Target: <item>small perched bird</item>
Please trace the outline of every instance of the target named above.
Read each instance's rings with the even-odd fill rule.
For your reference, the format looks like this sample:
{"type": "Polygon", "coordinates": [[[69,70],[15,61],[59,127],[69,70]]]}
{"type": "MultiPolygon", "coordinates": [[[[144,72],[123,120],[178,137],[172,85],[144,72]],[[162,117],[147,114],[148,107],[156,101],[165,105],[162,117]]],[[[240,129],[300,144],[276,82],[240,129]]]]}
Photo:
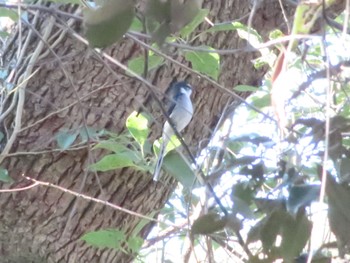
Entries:
{"type": "MultiPolygon", "coordinates": [[[[172,121],[176,130],[180,132],[188,125],[192,118],[193,114],[193,107],[190,96],[192,92],[192,88],[189,84],[184,81],[180,81],[172,84],[169,89],[170,99],[170,106],[168,111],[168,115],[172,121]]],[[[170,124],[166,121],[163,127],[162,138],[162,142],[158,158],[154,172],[153,177],[153,181],[158,181],[160,176],[160,172],[164,157],[166,148],[171,138],[175,133],[173,129],[170,124]]]]}

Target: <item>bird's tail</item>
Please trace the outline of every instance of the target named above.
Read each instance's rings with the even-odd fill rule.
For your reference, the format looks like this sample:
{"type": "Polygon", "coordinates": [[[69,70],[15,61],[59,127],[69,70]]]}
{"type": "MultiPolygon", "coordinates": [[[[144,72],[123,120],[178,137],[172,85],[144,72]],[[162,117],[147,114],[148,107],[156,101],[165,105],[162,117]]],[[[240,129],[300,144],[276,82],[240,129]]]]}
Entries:
{"type": "Polygon", "coordinates": [[[156,164],[153,176],[153,180],[156,181],[160,180],[159,179],[162,165],[165,152],[166,147],[165,142],[162,142],[160,150],[158,157],[157,163],[156,164]]]}

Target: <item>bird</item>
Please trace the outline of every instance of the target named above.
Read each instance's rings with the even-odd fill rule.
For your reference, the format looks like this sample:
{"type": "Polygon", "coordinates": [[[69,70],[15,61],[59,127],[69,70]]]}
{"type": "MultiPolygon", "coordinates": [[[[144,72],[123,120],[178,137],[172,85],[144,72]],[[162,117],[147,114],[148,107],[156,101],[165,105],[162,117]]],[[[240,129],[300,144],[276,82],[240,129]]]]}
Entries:
{"type": "MultiPolygon", "coordinates": [[[[168,111],[168,115],[177,132],[181,132],[190,122],[192,118],[193,114],[193,105],[190,97],[192,93],[192,86],[185,81],[181,81],[170,84],[169,91],[170,98],[170,103],[168,111]]],[[[166,121],[163,127],[162,136],[162,142],[159,153],[154,172],[153,177],[153,181],[159,181],[160,173],[166,148],[171,138],[175,133],[171,125],[166,121]]]]}

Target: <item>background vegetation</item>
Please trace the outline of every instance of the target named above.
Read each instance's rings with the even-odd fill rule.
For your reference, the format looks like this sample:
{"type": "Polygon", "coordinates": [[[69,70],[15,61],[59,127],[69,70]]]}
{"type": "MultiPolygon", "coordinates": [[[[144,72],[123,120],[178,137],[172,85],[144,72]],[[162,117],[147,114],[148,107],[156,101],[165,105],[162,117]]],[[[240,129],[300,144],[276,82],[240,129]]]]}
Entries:
{"type": "Polygon", "coordinates": [[[349,174],[350,164],[349,77],[350,55],[349,26],[350,1],[246,1],[232,0],[210,1],[162,1],[158,0],[136,1],[106,0],[93,2],[70,1],[21,3],[0,3],[1,27],[1,45],[0,170],[1,189],[0,244],[4,262],[180,262],[329,262],[342,258],[346,262],[350,246],[349,174]],[[151,181],[159,145],[158,141],[165,118],[166,88],[173,80],[187,80],[194,88],[195,115],[190,125],[170,147],[164,162],[164,171],[160,182],[151,181]]]}

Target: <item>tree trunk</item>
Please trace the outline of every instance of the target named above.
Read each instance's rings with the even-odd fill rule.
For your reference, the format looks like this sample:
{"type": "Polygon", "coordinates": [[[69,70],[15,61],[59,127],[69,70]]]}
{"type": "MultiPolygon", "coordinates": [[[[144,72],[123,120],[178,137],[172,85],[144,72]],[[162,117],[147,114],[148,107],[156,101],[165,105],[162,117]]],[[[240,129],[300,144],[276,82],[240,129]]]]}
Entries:
{"type": "MultiPolygon", "coordinates": [[[[17,188],[30,184],[21,174],[43,181],[52,183],[77,192],[105,200],[127,209],[146,215],[159,211],[168,199],[176,183],[169,177],[164,176],[160,183],[153,182],[151,175],[129,169],[123,169],[95,174],[88,170],[88,165],[99,157],[86,146],[73,150],[57,150],[56,135],[61,130],[77,131],[86,125],[100,130],[105,129],[121,134],[125,128],[126,117],[144,104],[148,91],[144,85],[124,75],[118,67],[109,64],[116,74],[112,74],[91,50],[71,36],[69,32],[61,32],[62,18],[55,18],[45,11],[35,11],[39,14],[35,26],[42,36],[50,23],[55,23],[47,41],[61,61],[44,45],[41,54],[47,53],[36,61],[32,75],[25,90],[25,101],[22,114],[21,127],[10,153],[0,165],[8,170],[15,183],[9,186],[5,184],[0,188],[17,188]]],[[[100,250],[87,245],[79,239],[84,233],[98,229],[110,228],[123,229],[129,234],[142,219],[101,204],[95,203],[49,187],[38,186],[28,190],[12,193],[1,193],[0,236],[1,262],[130,262],[134,256],[125,254],[121,250],[105,249],[100,250]]],[[[192,74],[189,81],[196,90],[193,95],[195,107],[194,119],[184,133],[184,137],[193,153],[198,153],[200,149],[196,145],[205,146],[200,142],[207,141],[227,102],[233,102],[234,98],[192,74]]],[[[259,85],[263,73],[255,70],[251,62],[255,55],[251,53],[242,53],[222,57],[220,83],[229,89],[238,84],[259,85]]],[[[203,5],[211,11],[209,17],[215,22],[231,21],[242,17],[251,11],[250,1],[242,0],[219,0],[207,2],[203,5]]],[[[264,1],[253,17],[253,27],[264,35],[274,28],[285,27],[278,1],[264,1]]],[[[149,78],[162,93],[175,76],[180,79],[191,74],[168,61],[165,65],[150,74],[149,78]]],[[[215,47],[231,49],[245,46],[245,42],[240,39],[235,32],[223,33],[209,35],[196,43],[215,47]]],[[[125,65],[129,59],[142,54],[143,49],[131,40],[125,39],[108,49],[108,53],[125,65]]],[[[20,84],[19,76],[24,74],[30,65],[29,60],[41,41],[31,28],[22,22],[22,36],[29,38],[28,31],[32,34],[23,64],[15,68],[16,78],[14,85],[20,84]]],[[[20,37],[18,33],[5,57],[6,68],[11,69],[19,47],[20,37]]],[[[162,126],[156,106],[146,105],[147,109],[153,114],[158,121],[153,127],[152,139],[158,137],[162,126]]],[[[11,115],[2,124],[2,129],[12,131],[15,115],[11,115]]],[[[141,231],[141,236],[145,238],[151,229],[153,224],[149,224],[141,231]]],[[[70,26],[79,32],[83,31],[77,21],[70,26]]],[[[174,58],[183,62],[182,56],[175,54],[174,58]]]]}

